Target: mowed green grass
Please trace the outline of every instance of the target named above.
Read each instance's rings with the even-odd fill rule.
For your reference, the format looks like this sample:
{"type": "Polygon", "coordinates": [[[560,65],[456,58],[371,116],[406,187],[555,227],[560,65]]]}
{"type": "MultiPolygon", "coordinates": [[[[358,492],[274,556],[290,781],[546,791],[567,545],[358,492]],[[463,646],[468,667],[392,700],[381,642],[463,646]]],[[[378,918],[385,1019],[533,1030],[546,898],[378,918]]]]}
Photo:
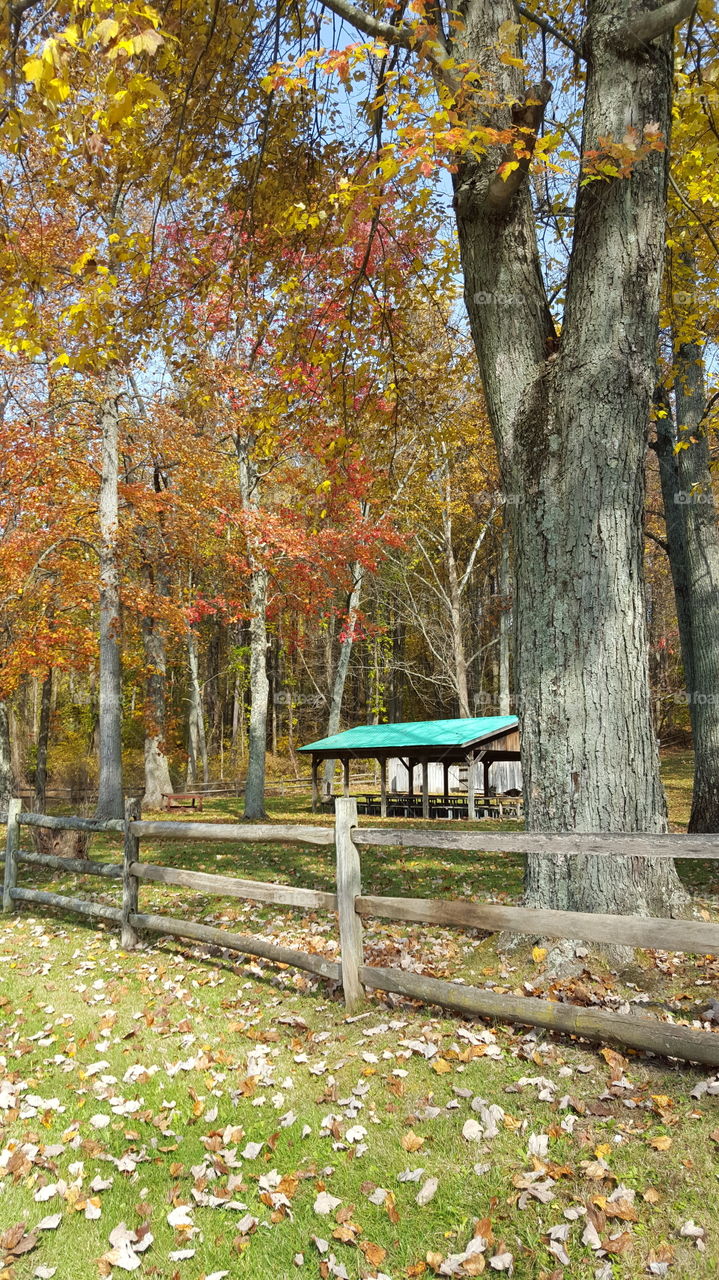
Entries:
{"type": "MultiPolygon", "coordinates": [[[[135,1274],[191,1280],[226,1272],[229,1277],[432,1276],[448,1256],[462,1252],[482,1222],[487,1274],[511,1263],[515,1276],[629,1277],[667,1263],[669,1276],[696,1278],[719,1273],[719,1235],[713,1208],[719,1172],[718,1095],[690,1093],[709,1074],[629,1055],[626,1063],[570,1041],[436,1016],[438,1011],[375,996],[357,1021],[347,1021],[338,991],[296,972],[202,946],[146,940],[138,951],[123,953],[116,933],[61,914],[25,909],[0,923],[0,1081],[1,1227],[23,1222],[36,1247],[0,1265],[0,1274],[23,1280],[55,1267],[57,1280],[128,1274],[106,1258],[113,1228],[149,1226],[153,1239],[135,1274]],[[476,1097],[503,1108],[496,1136],[478,1141],[462,1136],[476,1097]],[[191,1206],[192,1230],[177,1230],[166,1220],[179,1205],[191,1206]],[[429,1178],[437,1178],[437,1193],[424,1207],[415,1197],[429,1178]],[[327,1216],[314,1211],[317,1197],[325,1190],[338,1202],[327,1216]],[[597,1225],[600,1252],[581,1240],[589,1218],[597,1225]],[[549,1192],[546,1204],[526,1192],[533,1176],[549,1192]],[[210,1195],[247,1206],[233,1209],[200,1203],[210,1195]],[[33,1233],[41,1219],[61,1213],[59,1227],[33,1233]],[[398,1174],[422,1168],[419,1182],[399,1181],[398,1174]],[[690,1222],[706,1232],[698,1248],[690,1222]],[[22,1098],[41,1100],[23,1115],[22,1098]],[[7,1105],[17,1085],[21,1106],[7,1105]],[[96,1177],[112,1184],[94,1193],[96,1177]]],[[[635,972],[618,976],[599,962],[562,987],[528,954],[501,957],[493,940],[468,932],[373,922],[364,935],[367,960],[522,991],[609,1005],[638,997],[663,1016],[696,1018],[716,988],[719,969],[710,959],[641,954],[635,972]]],[[[363,886],[370,893],[514,900],[521,892],[523,862],[517,856],[429,850],[362,848],[363,886]]],[[[332,849],[306,846],[181,842],[143,842],[143,860],[328,889],[335,887],[332,849]]],[[[337,957],[335,919],[143,883],[140,909],[207,921],[337,957]]],[[[117,903],[115,884],[21,867],[20,882],[117,903]]],[[[664,762],[673,823],[686,822],[692,775],[685,755],[664,762]]],[[[699,862],[681,868],[699,901],[711,908],[716,881],[699,862]]],[[[309,820],[309,801],[269,800],[276,820],[309,820]]],[[[212,801],[205,816],[240,818],[241,801],[212,801]]],[[[118,857],[118,841],[94,837],[91,857],[118,857]]],[[[509,823],[475,823],[486,829],[517,828],[509,823]]]]}

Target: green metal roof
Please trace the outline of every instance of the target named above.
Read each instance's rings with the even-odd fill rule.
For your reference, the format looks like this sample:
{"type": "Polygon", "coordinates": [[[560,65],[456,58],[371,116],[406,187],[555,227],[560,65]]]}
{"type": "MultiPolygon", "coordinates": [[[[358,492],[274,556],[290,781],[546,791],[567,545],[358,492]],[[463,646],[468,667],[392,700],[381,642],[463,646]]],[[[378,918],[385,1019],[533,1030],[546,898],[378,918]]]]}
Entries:
{"type": "Polygon", "coordinates": [[[369,752],[373,749],[385,750],[390,749],[461,747],[518,727],[517,716],[492,716],[494,717],[465,718],[359,726],[303,746],[298,749],[304,752],[324,752],[335,749],[339,753],[358,751],[369,752]]]}

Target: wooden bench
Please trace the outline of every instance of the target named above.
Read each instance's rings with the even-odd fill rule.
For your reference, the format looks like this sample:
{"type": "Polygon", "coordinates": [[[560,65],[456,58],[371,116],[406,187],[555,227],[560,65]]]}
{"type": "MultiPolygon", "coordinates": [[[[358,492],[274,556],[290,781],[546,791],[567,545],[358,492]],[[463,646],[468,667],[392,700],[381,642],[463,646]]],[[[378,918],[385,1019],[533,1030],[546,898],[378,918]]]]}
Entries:
{"type": "Polygon", "coordinates": [[[164,807],[168,810],[175,808],[187,808],[203,810],[203,796],[198,793],[163,793],[164,807]]]}

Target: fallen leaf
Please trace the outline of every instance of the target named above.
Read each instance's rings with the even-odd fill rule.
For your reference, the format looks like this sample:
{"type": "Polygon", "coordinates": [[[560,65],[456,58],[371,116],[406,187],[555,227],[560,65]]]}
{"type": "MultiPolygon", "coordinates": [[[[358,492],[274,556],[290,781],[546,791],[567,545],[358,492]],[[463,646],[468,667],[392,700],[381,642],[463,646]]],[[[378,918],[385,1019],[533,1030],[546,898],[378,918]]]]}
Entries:
{"type": "Polygon", "coordinates": [[[401,1145],[404,1150],[409,1153],[419,1150],[424,1144],[425,1138],[418,1135],[411,1129],[401,1137],[401,1145]]]}
{"type": "Polygon", "coordinates": [[[380,1245],[367,1241],[359,1241],[359,1247],[369,1263],[375,1267],[379,1266],[387,1256],[386,1250],[380,1245]]]}
{"type": "Polygon", "coordinates": [[[424,1207],[429,1204],[434,1197],[438,1189],[439,1183],[437,1177],[430,1177],[425,1181],[416,1197],[417,1206],[424,1207]]]}

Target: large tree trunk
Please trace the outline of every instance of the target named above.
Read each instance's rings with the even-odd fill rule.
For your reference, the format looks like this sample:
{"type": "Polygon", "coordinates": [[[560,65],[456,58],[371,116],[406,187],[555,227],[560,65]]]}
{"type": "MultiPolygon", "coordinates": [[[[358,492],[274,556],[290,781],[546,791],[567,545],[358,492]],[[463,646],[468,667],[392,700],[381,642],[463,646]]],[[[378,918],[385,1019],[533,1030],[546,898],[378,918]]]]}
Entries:
{"type": "Polygon", "coordinates": [[[47,672],[42,684],[37,745],[34,794],[34,808],[37,813],[45,813],[47,778],[47,765],[52,706],[53,676],[52,667],[47,672]]]}
{"type": "Polygon", "coordinates": [[[120,575],[117,554],[118,520],[118,458],[120,402],[121,391],[119,380],[112,373],[107,376],[99,417],[101,433],[101,479],[99,501],[100,548],[99,652],[100,656],[98,745],[99,751],[99,790],[96,814],[101,819],[122,818],[124,811],[121,742],[121,626],[120,575]]]}
{"type": "MultiPolygon", "coordinates": [[[[656,358],[659,289],[665,226],[666,154],[654,151],[637,162],[629,177],[592,181],[580,186],[562,335],[556,335],[542,284],[529,192],[520,167],[505,179],[496,172],[509,156],[498,144],[479,160],[463,158],[455,175],[457,219],[468,310],[508,496],[516,577],[515,681],[522,719],[522,758],[528,825],[532,830],[663,831],[666,815],[650,713],[642,573],[642,522],[645,440],[656,358]]],[[[665,139],[670,129],[671,36],[641,43],[622,34],[628,20],[625,0],[590,0],[587,9],[587,73],[583,151],[601,150],[600,136],[623,140],[629,127],[657,126],[665,139]]],[[[607,912],[670,913],[683,897],[673,865],[663,860],[530,857],[526,897],[531,905],[607,912]]],[[[495,53],[499,23],[516,21],[516,12],[509,0],[468,3],[458,53],[491,70],[504,100],[526,101],[522,120],[536,130],[550,86],[540,86],[525,98],[520,69],[503,63],[495,53]]],[[[500,109],[494,122],[510,126],[509,109],[500,109]]]]}
{"type": "Polygon", "coordinates": [[[676,429],[668,403],[664,405],[665,416],[657,418],[657,448],[664,504],[667,537],[694,745],[694,786],[689,831],[719,832],[719,531],[712,485],[709,446],[704,421],[706,406],[703,355],[697,343],[679,344],[675,356],[675,385],[676,429]],[[676,442],[686,446],[674,452],[676,442]]]}
{"type": "MultiPolygon", "coordinates": [[[[355,631],[362,589],[364,573],[363,567],[358,561],[351,566],[352,584],[347,604],[347,615],[340,643],[339,653],[333,676],[326,736],[330,737],[338,733],[340,728],[343,698],[355,636],[355,631]]],[[[335,768],[335,759],[327,759],[324,768],[325,787],[328,794],[331,792],[335,768]]]]}

